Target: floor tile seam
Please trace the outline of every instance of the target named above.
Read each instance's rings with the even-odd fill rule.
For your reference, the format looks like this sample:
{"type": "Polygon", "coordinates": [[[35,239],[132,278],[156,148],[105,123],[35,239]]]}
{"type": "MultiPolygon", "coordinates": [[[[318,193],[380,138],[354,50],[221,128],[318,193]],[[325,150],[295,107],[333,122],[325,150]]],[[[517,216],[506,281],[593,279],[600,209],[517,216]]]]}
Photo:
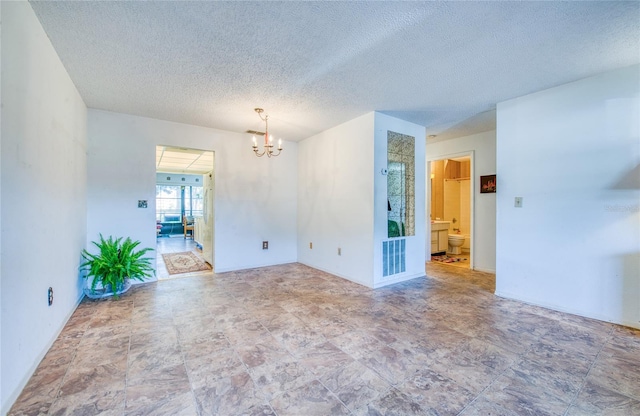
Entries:
{"type": "MultiPolygon", "coordinates": [[[[79,342],[78,345],[74,348],[72,357],[68,364],[67,364],[65,372],[57,388],[54,396],[54,400],[52,401],[50,406],[48,410],[47,409],[47,414],[49,414],[51,410],[58,401],[62,398],[60,395],[62,387],[67,379],[70,369],[76,357],[78,350],[79,342]]],[[[84,339],[84,334],[83,337],[84,339]]]]}
{"type": "MultiPolygon", "coordinates": [[[[598,352],[592,361],[590,366],[587,372],[580,383],[580,387],[573,397],[567,408],[563,414],[563,416],[567,416],[570,409],[576,402],[582,391],[586,385],[587,380],[598,360],[602,351],[609,342],[612,336],[614,325],[609,330],[606,341],[601,345],[598,352]]],[[[619,394],[623,393],[617,392],[619,394]]]]}
{"type": "MultiPolygon", "coordinates": [[[[455,380],[450,377],[439,372],[429,367],[424,367],[429,371],[433,372],[443,378],[448,382],[468,392],[472,395],[474,394],[471,391],[455,380]]],[[[411,381],[412,377],[416,376],[421,370],[417,370],[412,376],[408,376],[400,383],[395,387],[396,389],[406,395],[406,393],[400,388],[411,381]]],[[[412,397],[407,394],[408,397],[410,397],[412,401],[422,405],[423,404],[427,405],[426,403],[422,403],[422,401],[413,399],[412,397]]],[[[463,409],[472,403],[479,396],[475,396],[470,402],[465,405],[463,409]]]]}
{"type": "Polygon", "coordinates": [[[296,360],[300,360],[285,346],[283,342],[281,342],[279,338],[274,335],[269,328],[265,325],[259,320],[258,321],[274,340],[287,352],[290,356],[296,360]]]}
{"type": "Polygon", "coordinates": [[[197,401],[196,396],[194,389],[193,384],[191,380],[190,373],[187,366],[183,355],[183,360],[182,364],[184,367],[188,382],[191,395],[191,398],[193,402],[194,407],[196,410],[197,415],[200,416],[201,414],[200,408],[197,401]]]}
{"type": "Polygon", "coordinates": [[[252,369],[248,369],[247,372],[254,385],[256,391],[260,393],[262,398],[264,398],[265,403],[266,403],[273,409],[270,402],[277,397],[278,397],[285,392],[283,391],[279,391],[278,394],[268,399],[265,393],[263,393],[262,389],[258,387],[254,373],[252,369]]]}
{"type": "Polygon", "coordinates": [[[130,372],[129,360],[131,357],[131,334],[129,337],[129,341],[127,351],[127,362],[125,374],[125,383],[123,395],[124,395],[123,411],[123,415],[126,414],[127,400],[127,393],[129,389],[129,370],[130,372]]]}
{"type": "MultiPolygon", "coordinates": [[[[177,338],[177,343],[180,350],[182,361],[189,385],[190,390],[192,397],[193,403],[196,410],[197,416],[201,416],[200,408],[197,401],[193,383],[191,377],[190,373],[189,368],[186,363],[186,353],[181,343],[181,339],[175,324],[175,319],[173,309],[170,309],[173,324],[172,326],[176,332],[177,338]]],[[[126,389],[125,391],[125,399],[126,397],[126,389]]]]}
{"type": "Polygon", "coordinates": [[[409,378],[407,377],[403,377],[401,381],[395,382],[389,379],[381,373],[378,369],[371,366],[368,363],[363,357],[362,359],[356,360],[358,362],[363,365],[368,369],[372,371],[377,376],[387,383],[393,388],[398,388],[398,386],[402,385],[409,378]]]}
{"type": "Polygon", "coordinates": [[[179,350],[182,361],[186,362],[197,360],[214,355],[218,355],[222,350],[232,347],[231,343],[230,345],[219,348],[214,351],[210,351],[205,354],[199,354],[195,356],[188,357],[187,352],[188,348],[187,347],[190,343],[194,343],[195,341],[186,340],[184,339],[178,338],[176,345],[179,350]]]}
{"type": "MultiPolygon", "coordinates": [[[[592,383],[596,385],[600,388],[608,391],[620,396],[622,396],[630,400],[639,404],[640,404],[640,396],[633,396],[629,394],[616,390],[613,389],[608,386],[604,386],[596,381],[592,381],[592,383]]],[[[581,393],[584,386],[586,386],[587,383],[586,376],[584,382],[581,387],[580,392],[581,393]]],[[[571,406],[572,406],[576,403],[571,402],[571,406]]],[[[579,395],[575,397],[577,398],[579,395]]]]}
{"type": "Polygon", "coordinates": [[[236,346],[232,345],[231,344],[231,348],[233,351],[234,357],[241,363],[244,368],[244,369],[249,375],[253,383],[253,377],[252,379],[251,374],[250,367],[245,363],[240,354],[236,349],[236,346]]]}
{"type": "MultiPolygon", "coordinates": [[[[540,335],[522,352],[517,354],[517,358],[511,362],[499,376],[503,375],[509,370],[515,371],[514,366],[524,361],[533,362],[537,362],[539,361],[528,358],[527,357],[533,350],[536,345],[542,342],[544,335],[540,335]]],[[[572,352],[571,350],[567,351],[566,348],[562,348],[562,350],[568,352],[572,352]]],[[[547,371],[544,372],[547,373],[547,371]]]]}
{"type": "MultiPolygon", "coordinates": [[[[523,301],[513,300],[521,305],[530,306],[545,309],[542,312],[524,311],[539,317],[548,319],[557,324],[558,323],[565,324],[575,328],[590,332],[594,332],[595,330],[579,323],[568,321],[564,315],[568,315],[586,319],[594,319],[574,314],[544,307],[523,301]],[[544,315],[545,311],[547,313],[552,312],[552,315],[544,315]]],[[[612,324],[607,333],[607,337],[611,334],[615,326],[612,324]]],[[[549,332],[553,328],[549,328],[545,335],[549,332]]]]}
{"type": "Polygon", "coordinates": [[[323,386],[329,393],[331,395],[341,404],[342,404],[347,411],[351,414],[353,413],[345,403],[339,398],[337,394],[336,394],[329,388],[319,379],[321,378],[317,376],[315,380],[319,382],[319,384],[323,386]]]}
{"type": "MultiPolygon", "coordinates": [[[[67,375],[69,374],[69,370],[73,361],[76,357],[78,347],[76,346],[73,352],[73,356],[69,362],[59,383],[55,393],[53,396],[53,400],[49,406],[47,410],[47,415],[58,401],[62,399],[62,396],[60,396],[60,391],[64,385],[65,380],[67,379],[67,375]]],[[[19,401],[16,400],[12,407],[19,401]]],[[[38,369],[36,366],[36,373],[38,369]]],[[[38,363],[38,368],[40,365],[38,363]]],[[[18,395],[18,400],[20,397],[18,395]]],[[[30,376],[33,377],[33,375],[30,376]]],[[[28,387],[28,382],[27,385],[28,387]]]]}
{"type": "Polygon", "coordinates": [[[489,384],[486,385],[476,396],[473,400],[472,400],[457,414],[458,416],[463,414],[465,410],[480,398],[483,397],[484,393],[492,387],[496,383],[498,379],[506,374],[511,368],[515,362],[515,361],[508,366],[494,377],[489,384]]]}

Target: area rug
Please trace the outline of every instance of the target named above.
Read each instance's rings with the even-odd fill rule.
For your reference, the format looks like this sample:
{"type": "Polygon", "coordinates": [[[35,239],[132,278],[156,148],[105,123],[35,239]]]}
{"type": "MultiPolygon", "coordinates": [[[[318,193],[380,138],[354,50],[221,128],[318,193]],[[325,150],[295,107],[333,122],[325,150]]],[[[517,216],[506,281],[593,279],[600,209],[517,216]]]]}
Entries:
{"type": "Polygon", "coordinates": [[[170,253],[162,254],[168,274],[178,274],[211,270],[211,266],[193,252],[179,252],[177,253],[170,253]]]}
{"type": "Polygon", "coordinates": [[[465,261],[468,259],[464,258],[460,258],[450,257],[446,255],[442,255],[440,256],[431,256],[431,260],[434,261],[445,263],[452,263],[456,262],[465,261]]]}

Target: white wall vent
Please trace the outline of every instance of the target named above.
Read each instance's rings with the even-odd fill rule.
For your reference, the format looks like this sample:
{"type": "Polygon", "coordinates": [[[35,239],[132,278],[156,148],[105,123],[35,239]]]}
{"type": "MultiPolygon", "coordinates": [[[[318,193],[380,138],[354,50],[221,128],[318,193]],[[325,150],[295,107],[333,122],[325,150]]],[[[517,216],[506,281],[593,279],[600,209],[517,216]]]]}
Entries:
{"type": "Polygon", "coordinates": [[[384,241],[382,246],[383,252],[383,277],[400,273],[405,272],[406,268],[405,256],[406,244],[406,239],[402,238],[403,239],[396,239],[384,241]]]}

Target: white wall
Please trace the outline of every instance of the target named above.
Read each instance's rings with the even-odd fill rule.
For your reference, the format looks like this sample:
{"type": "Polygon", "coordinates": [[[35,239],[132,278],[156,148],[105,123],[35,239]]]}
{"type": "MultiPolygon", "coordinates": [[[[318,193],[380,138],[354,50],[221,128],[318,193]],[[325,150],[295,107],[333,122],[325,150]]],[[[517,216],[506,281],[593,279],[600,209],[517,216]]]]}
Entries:
{"type": "MultiPolygon", "coordinates": [[[[2,380],[3,378],[1,373],[2,363],[2,312],[2,308],[0,303],[0,414],[4,414],[5,406],[4,400],[2,397],[2,380]]],[[[0,152],[0,230],[2,230],[2,217],[1,213],[2,199],[1,185],[2,179],[2,174],[1,151],[0,152]]],[[[2,275],[1,271],[2,253],[2,243],[1,232],[0,234],[0,302],[2,298],[2,275]]],[[[0,4],[0,68],[2,68],[1,48],[2,42],[2,8],[0,4]]],[[[0,105],[0,149],[2,142],[2,134],[1,130],[2,122],[2,105],[0,105]]],[[[2,87],[0,81],[0,98],[2,94],[2,87]]],[[[4,102],[4,98],[0,101],[4,102]]],[[[8,402],[6,405],[8,407],[8,402]]]]}
{"type": "Polygon", "coordinates": [[[373,173],[375,180],[374,212],[375,218],[375,230],[373,243],[374,287],[379,287],[425,275],[425,243],[426,239],[425,210],[425,143],[426,131],[425,127],[411,123],[379,113],[375,113],[375,165],[373,173]],[[415,137],[415,235],[405,237],[406,243],[406,272],[383,277],[383,267],[382,250],[383,241],[388,241],[388,217],[387,176],[381,173],[381,169],[387,168],[387,151],[388,131],[415,137]]]}
{"type": "Polygon", "coordinates": [[[497,111],[497,294],[555,309],[640,328],[640,191],[637,177],[640,159],[640,66],[631,67],[603,74],[498,104],[497,111]],[[523,197],[523,208],[514,208],[515,196],[523,197]]]}
{"type": "Polygon", "coordinates": [[[88,113],[88,241],[95,240],[99,234],[130,237],[141,242],[141,247],[156,247],[155,227],[155,148],[157,144],[215,151],[215,240],[214,271],[219,272],[292,262],[296,262],[297,168],[297,143],[285,142],[282,154],[274,159],[256,158],[251,149],[251,139],[248,135],[141,117],[90,109],[88,113]],[[148,209],[137,209],[138,199],[149,200],[148,209]],[[269,240],[269,250],[262,250],[262,240],[269,240]]]}
{"type": "Polygon", "coordinates": [[[298,183],[298,262],[370,287],[378,287],[424,275],[424,167],[424,127],[419,126],[378,113],[372,112],[318,134],[299,143],[298,183]],[[387,167],[387,130],[416,137],[416,214],[416,236],[407,237],[407,272],[382,278],[382,241],[387,240],[387,177],[381,174],[380,170],[387,167]]]}
{"type": "Polygon", "coordinates": [[[373,138],[374,134],[374,113],[369,113],[302,141],[299,143],[298,178],[298,262],[305,264],[370,287],[373,285],[373,261],[372,244],[373,240],[374,160],[373,138]],[[337,248],[342,250],[342,255],[338,257],[337,248]],[[311,241],[314,249],[308,248],[311,241]]]}
{"type": "Polygon", "coordinates": [[[2,331],[1,372],[2,386],[1,401],[2,415],[8,410],[75,308],[82,294],[78,269],[80,254],[86,240],[86,107],[28,3],[24,2],[1,2],[2,18],[2,79],[1,174],[2,182],[1,287],[2,331]],[[47,306],[47,288],[54,288],[54,304],[47,306]]]}
{"type": "MultiPolygon", "coordinates": [[[[473,261],[474,269],[489,272],[496,273],[496,194],[492,193],[486,194],[480,194],[479,180],[480,176],[496,174],[496,131],[490,131],[469,136],[426,144],[426,154],[429,161],[437,160],[464,154],[473,153],[474,161],[472,168],[472,178],[474,189],[472,228],[472,236],[473,240],[471,256],[473,261]]],[[[426,208],[426,216],[428,217],[430,209],[426,208]]],[[[428,189],[428,195],[432,192],[428,189]]],[[[430,229],[430,223],[426,224],[430,229]]]]}

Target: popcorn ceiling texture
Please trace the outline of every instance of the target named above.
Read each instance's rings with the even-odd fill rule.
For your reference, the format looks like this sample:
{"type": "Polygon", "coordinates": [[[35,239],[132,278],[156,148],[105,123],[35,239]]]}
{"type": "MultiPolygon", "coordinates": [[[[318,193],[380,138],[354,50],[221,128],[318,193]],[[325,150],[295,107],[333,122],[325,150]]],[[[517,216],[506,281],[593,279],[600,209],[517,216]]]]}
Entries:
{"type": "Polygon", "coordinates": [[[498,102],[640,62],[640,2],[186,2],[30,2],[81,95],[89,107],[241,132],[264,127],[252,109],[263,106],[270,115],[272,132],[286,140],[299,140],[373,110],[426,126],[427,133],[452,136],[496,128],[492,111],[498,102]]]}

